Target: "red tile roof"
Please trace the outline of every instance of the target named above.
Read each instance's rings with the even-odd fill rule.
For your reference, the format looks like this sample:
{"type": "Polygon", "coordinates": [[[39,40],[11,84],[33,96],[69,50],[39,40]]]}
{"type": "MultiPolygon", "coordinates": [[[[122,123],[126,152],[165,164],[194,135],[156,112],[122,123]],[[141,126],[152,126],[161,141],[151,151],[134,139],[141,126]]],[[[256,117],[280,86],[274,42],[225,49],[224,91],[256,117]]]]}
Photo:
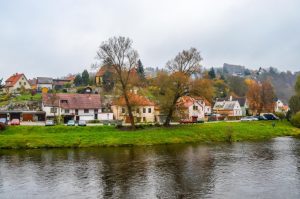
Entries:
{"type": "Polygon", "coordinates": [[[179,98],[177,102],[177,106],[185,107],[189,107],[195,103],[193,102],[197,101],[193,98],[189,96],[184,96],[180,98],[179,98]]]}
{"type": "Polygon", "coordinates": [[[184,96],[180,98],[179,99],[177,102],[177,106],[181,106],[186,107],[186,108],[191,106],[192,104],[193,106],[193,103],[199,100],[203,100],[206,106],[211,106],[211,105],[205,98],[201,97],[196,97],[184,96]]]}
{"type": "MultiPolygon", "coordinates": [[[[129,100],[130,104],[134,105],[135,106],[154,106],[155,104],[154,102],[150,100],[143,96],[132,93],[128,93],[129,100]]],[[[113,105],[126,106],[126,104],[124,96],[123,96],[119,98],[115,100],[114,99],[113,105]]]]}
{"type": "Polygon", "coordinates": [[[53,94],[50,94],[44,93],[42,97],[42,99],[44,106],[58,106],[64,109],[100,109],[101,107],[101,102],[100,95],[96,94],[68,94],[60,93],[53,97],[53,94]]]}
{"type": "Polygon", "coordinates": [[[102,77],[106,71],[110,71],[108,72],[114,73],[115,71],[113,67],[108,65],[105,65],[101,67],[96,74],[96,77],[102,77]]]}
{"type": "Polygon", "coordinates": [[[15,85],[18,81],[24,74],[23,73],[19,74],[17,73],[15,74],[10,77],[5,81],[6,83],[5,87],[6,86],[7,87],[11,87],[15,85]]]}

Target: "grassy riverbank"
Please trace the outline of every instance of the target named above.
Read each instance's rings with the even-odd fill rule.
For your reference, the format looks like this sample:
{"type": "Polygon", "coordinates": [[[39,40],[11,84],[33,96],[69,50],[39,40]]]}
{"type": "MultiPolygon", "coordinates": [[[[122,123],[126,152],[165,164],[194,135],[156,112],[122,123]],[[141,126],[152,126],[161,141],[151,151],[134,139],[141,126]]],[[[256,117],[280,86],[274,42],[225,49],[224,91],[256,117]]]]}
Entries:
{"type": "Polygon", "coordinates": [[[300,130],[292,126],[287,122],[282,122],[278,121],[273,129],[272,122],[227,122],[186,125],[174,126],[169,128],[157,127],[148,128],[135,131],[125,131],[119,130],[113,127],[105,126],[74,127],[60,126],[51,127],[31,126],[15,126],[9,127],[4,131],[0,133],[0,148],[23,148],[70,147],[83,147],[106,146],[150,145],[157,144],[187,143],[198,142],[202,143],[248,141],[260,140],[264,140],[279,136],[300,136],[300,130]]]}

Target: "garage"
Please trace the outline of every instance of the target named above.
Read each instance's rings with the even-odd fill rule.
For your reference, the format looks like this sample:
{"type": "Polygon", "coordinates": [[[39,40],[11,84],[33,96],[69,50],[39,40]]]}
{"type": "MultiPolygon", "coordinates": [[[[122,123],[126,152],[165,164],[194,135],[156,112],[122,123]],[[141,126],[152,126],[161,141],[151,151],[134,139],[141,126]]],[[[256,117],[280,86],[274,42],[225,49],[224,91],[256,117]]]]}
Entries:
{"type": "Polygon", "coordinates": [[[23,121],[33,121],[33,114],[29,114],[27,113],[25,114],[24,112],[23,117],[23,121]]]}

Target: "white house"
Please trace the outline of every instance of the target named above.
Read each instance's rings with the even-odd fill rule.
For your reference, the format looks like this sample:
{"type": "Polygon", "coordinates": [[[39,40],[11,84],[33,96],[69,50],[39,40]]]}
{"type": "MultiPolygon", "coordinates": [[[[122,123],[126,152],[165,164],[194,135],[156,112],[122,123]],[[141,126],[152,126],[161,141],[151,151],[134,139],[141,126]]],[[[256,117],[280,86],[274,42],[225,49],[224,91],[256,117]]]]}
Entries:
{"type": "Polygon", "coordinates": [[[48,90],[52,90],[53,86],[53,79],[49,77],[37,77],[36,83],[37,85],[37,90],[39,91],[43,91],[41,90],[46,89],[48,92],[48,90]]]}
{"type": "Polygon", "coordinates": [[[65,123],[69,120],[83,120],[87,121],[94,120],[112,120],[114,115],[110,112],[104,112],[101,103],[100,95],[96,94],[51,94],[43,93],[42,100],[42,108],[46,113],[46,118],[52,118],[56,116],[62,116],[65,123]]]}
{"type": "Polygon", "coordinates": [[[22,88],[26,89],[30,89],[31,88],[30,84],[27,79],[25,75],[23,73],[19,74],[17,73],[9,77],[5,82],[5,91],[9,93],[19,93],[22,88]]]}
{"type": "MultiPolygon", "coordinates": [[[[151,101],[145,97],[134,93],[128,93],[129,101],[131,102],[133,115],[136,122],[140,123],[151,122],[149,123],[155,122],[155,103],[151,101]]],[[[111,106],[114,116],[115,120],[122,120],[126,123],[130,123],[130,120],[127,107],[125,102],[125,98],[123,97],[117,98],[119,99],[114,100],[112,107],[111,106]]]]}
{"type": "Polygon", "coordinates": [[[195,98],[188,96],[184,96],[178,99],[176,106],[176,116],[180,118],[181,119],[200,120],[204,120],[205,114],[205,109],[208,113],[210,111],[209,109],[209,105],[205,106],[205,100],[202,98],[195,98]]]}
{"type": "Polygon", "coordinates": [[[229,101],[217,101],[214,105],[213,110],[216,114],[217,113],[227,116],[232,116],[239,117],[243,115],[243,112],[241,107],[238,101],[236,100],[232,100],[232,98],[231,97],[229,101]]]}
{"type": "Polygon", "coordinates": [[[274,111],[277,112],[287,112],[289,109],[289,107],[283,103],[280,99],[277,99],[276,103],[275,101],[275,106],[274,111]]]}

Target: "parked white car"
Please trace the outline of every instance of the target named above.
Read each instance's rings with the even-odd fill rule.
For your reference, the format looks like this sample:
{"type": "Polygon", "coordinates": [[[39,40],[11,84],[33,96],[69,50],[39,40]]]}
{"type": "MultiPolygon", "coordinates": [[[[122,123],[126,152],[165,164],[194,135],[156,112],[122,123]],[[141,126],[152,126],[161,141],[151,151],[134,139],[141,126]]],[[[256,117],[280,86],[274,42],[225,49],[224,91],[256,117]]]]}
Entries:
{"type": "Polygon", "coordinates": [[[258,118],[257,118],[253,116],[249,116],[241,118],[241,121],[258,121],[258,118]]]}

